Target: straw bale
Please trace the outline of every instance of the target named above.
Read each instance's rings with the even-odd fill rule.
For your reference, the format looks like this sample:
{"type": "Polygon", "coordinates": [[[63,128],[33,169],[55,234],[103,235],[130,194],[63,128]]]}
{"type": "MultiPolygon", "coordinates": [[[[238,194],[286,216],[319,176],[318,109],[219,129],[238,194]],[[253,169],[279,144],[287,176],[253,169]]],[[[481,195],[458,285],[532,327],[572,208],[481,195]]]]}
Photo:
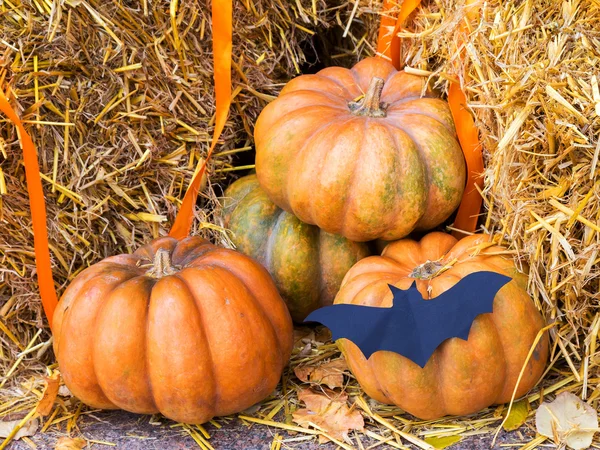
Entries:
{"type": "MultiPolygon", "coordinates": [[[[515,251],[518,263],[529,266],[531,293],[549,321],[566,321],[572,329],[589,328],[595,317],[600,287],[600,183],[598,159],[600,151],[600,94],[598,90],[597,71],[600,55],[600,4],[593,0],[551,0],[511,2],[490,1],[482,4],[480,19],[470,25],[468,44],[464,47],[468,77],[456,69],[459,51],[455,44],[459,25],[465,18],[461,3],[450,0],[436,0],[425,3],[406,30],[402,30],[404,59],[407,66],[425,71],[441,89],[446,89],[450,80],[460,79],[467,92],[468,102],[477,124],[485,151],[484,193],[486,210],[482,218],[482,230],[497,234],[498,240],[515,251]]],[[[573,340],[573,345],[583,352],[583,342],[573,340]]]]}
{"type": "MultiPolygon", "coordinates": [[[[75,125],[31,125],[38,146],[47,195],[53,259],[60,289],[82,268],[109,254],[132,249],[147,238],[166,232],[199,157],[204,156],[213,126],[209,10],[204,2],[141,2],[139,9],[116,1],[5,0],[0,6],[2,55],[0,76],[9,86],[25,119],[70,123],[75,125]]],[[[482,229],[510,248],[518,264],[529,268],[531,294],[549,322],[555,321],[551,359],[541,392],[535,389],[527,398],[533,405],[556,393],[569,390],[598,406],[598,356],[600,262],[600,92],[598,87],[600,48],[600,3],[596,0],[482,1],[481,17],[472,23],[465,50],[468,78],[462,72],[455,43],[464,14],[462,0],[425,0],[402,31],[403,60],[409,71],[427,77],[444,93],[451,79],[462,83],[482,139],[486,164],[482,229]]],[[[241,0],[236,9],[234,49],[235,99],[221,149],[235,150],[212,161],[210,185],[226,184],[225,175],[252,166],[251,130],[258,111],[317,53],[324,62],[347,65],[373,52],[381,1],[241,0]],[[241,153],[246,159],[228,159],[241,153]]],[[[42,322],[33,274],[32,244],[22,166],[13,128],[2,127],[0,190],[6,182],[0,201],[0,259],[0,364],[23,375],[40,366],[38,355],[47,349],[48,333],[37,331],[42,322]],[[18,360],[17,355],[28,346],[35,349],[18,360]]],[[[375,439],[402,442],[404,430],[421,438],[494,432],[507,409],[493,408],[469,418],[413,421],[396,408],[363,401],[356,381],[351,378],[345,388],[368,419],[366,434],[375,439]]],[[[281,408],[288,418],[297,404],[296,392],[300,385],[289,372],[281,394],[242,419],[285,429],[291,425],[275,421],[275,413],[281,408]]],[[[331,343],[313,345],[294,354],[291,366],[320,361],[339,355],[331,343]]],[[[209,189],[198,210],[195,233],[208,233],[215,192],[209,189]]],[[[19,403],[7,394],[2,411],[28,411],[38,398],[25,395],[19,403]]],[[[21,381],[13,386],[26,395],[33,384],[21,381]]],[[[215,227],[213,238],[223,240],[223,234],[215,227]]],[[[541,444],[544,438],[532,441],[526,448],[541,444]]]]}
{"type": "Polygon", "coordinates": [[[509,2],[495,0],[481,3],[480,19],[471,22],[467,44],[457,49],[459,26],[466,18],[461,4],[452,0],[433,0],[424,4],[406,29],[400,30],[403,37],[403,63],[427,76],[441,91],[447,91],[450,80],[459,80],[466,92],[468,104],[479,129],[485,157],[484,192],[485,209],[480,220],[482,230],[494,234],[497,240],[514,252],[516,264],[529,271],[529,291],[548,322],[558,324],[550,332],[553,341],[552,362],[546,373],[572,378],[567,385],[583,398],[597,402],[593,378],[598,372],[597,344],[600,319],[598,312],[600,281],[600,170],[598,163],[600,151],[600,96],[597,79],[600,54],[600,3],[596,0],[549,0],[509,2]],[[466,55],[464,65],[458,59],[461,51],[466,55]]]}
{"type": "MultiPolygon", "coordinates": [[[[79,271],[109,255],[132,251],[143,242],[167,232],[198,162],[206,153],[212,135],[214,113],[210,0],[123,2],[119,0],[10,0],[0,3],[0,84],[27,125],[37,146],[47,205],[50,248],[58,294],[79,271]]],[[[317,32],[337,41],[333,58],[358,57],[371,41],[352,34],[366,31],[351,3],[304,0],[243,0],[234,2],[233,105],[222,139],[210,167],[210,185],[199,203],[193,232],[226,242],[224,231],[214,224],[213,214],[218,186],[246,160],[249,167],[253,163],[251,135],[257,114],[290,77],[320,61],[315,49],[317,32]],[[356,24],[349,36],[339,39],[348,20],[356,24]]],[[[44,327],[34,270],[33,240],[22,158],[15,129],[1,117],[0,144],[0,320],[12,337],[0,330],[0,365],[9,367],[38,330],[44,327]]],[[[16,372],[38,362],[31,354],[16,372]]],[[[45,329],[39,339],[46,342],[50,336],[45,329]]],[[[44,361],[51,362],[49,351],[44,361]]]]}

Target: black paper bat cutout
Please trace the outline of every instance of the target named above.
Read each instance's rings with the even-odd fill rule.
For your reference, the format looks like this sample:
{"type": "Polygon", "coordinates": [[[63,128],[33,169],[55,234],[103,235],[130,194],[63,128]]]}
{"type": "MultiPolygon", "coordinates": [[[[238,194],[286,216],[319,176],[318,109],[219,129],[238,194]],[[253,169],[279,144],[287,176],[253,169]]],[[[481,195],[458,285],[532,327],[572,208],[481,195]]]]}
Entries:
{"type": "Polygon", "coordinates": [[[496,293],[512,279],[495,272],[481,271],[467,275],[446,292],[430,300],[424,300],[413,282],[408,290],[402,290],[389,285],[394,296],[392,308],[373,307],[347,304],[327,306],[314,311],[306,318],[304,322],[318,322],[331,329],[333,341],[344,337],[357,345],[366,358],[381,350],[392,351],[412,360],[421,367],[425,365],[437,347],[445,340],[454,337],[467,340],[474,319],[480,314],[493,312],[493,304],[496,293]]]}

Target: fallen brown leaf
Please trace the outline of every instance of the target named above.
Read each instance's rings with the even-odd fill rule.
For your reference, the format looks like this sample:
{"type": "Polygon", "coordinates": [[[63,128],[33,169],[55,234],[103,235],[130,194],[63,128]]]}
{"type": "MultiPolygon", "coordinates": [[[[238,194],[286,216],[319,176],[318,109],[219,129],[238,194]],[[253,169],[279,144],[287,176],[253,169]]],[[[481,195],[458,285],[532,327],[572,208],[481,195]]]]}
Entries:
{"type": "Polygon", "coordinates": [[[86,446],[87,442],[82,438],[78,438],[62,437],[56,442],[55,450],[81,450],[86,446]]]}
{"type": "Polygon", "coordinates": [[[305,327],[295,327],[293,334],[294,343],[294,347],[303,347],[308,342],[314,340],[315,336],[314,332],[311,328],[305,327]]]}
{"type": "Polygon", "coordinates": [[[36,410],[39,414],[43,416],[47,416],[52,410],[59,390],[60,384],[60,373],[56,371],[50,377],[46,377],[44,381],[45,387],[40,401],[37,406],[36,410]]]}
{"type": "Polygon", "coordinates": [[[294,347],[304,347],[304,345],[312,343],[318,343],[323,344],[331,340],[331,333],[329,329],[322,326],[314,328],[306,327],[296,327],[294,330],[294,347]]]}
{"type": "Polygon", "coordinates": [[[64,397],[73,397],[73,395],[70,391],[66,385],[62,385],[59,387],[58,394],[59,396],[64,397]]]}
{"type": "Polygon", "coordinates": [[[325,385],[332,389],[342,387],[344,384],[343,373],[349,370],[346,361],[341,358],[316,366],[297,366],[293,369],[295,374],[301,381],[321,385],[325,385]]]}
{"type": "MultiPolygon", "coordinates": [[[[310,389],[305,389],[298,392],[298,399],[304,402],[307,407],[298,410],[293,413],[293,420],[302,427],[309,428],[313,425],[323,430],[330,436],[336,439],[349,441],[348,432],[351,430],[364,430],[364,420],[360,412],[349,408],[347,404],[348,396],[343,393],[339,394],[332,391],[326,391],[327,395],[315,392],[310,389]]],[[[329,439],[323,436],[319,437],[320,442],[325,442],[329,439]]]]}
{"type": "MultiPolygon", "coordinates": [[[[17,432],[13,437],[13,439],[17,440],[23,437],[33,436],[37,432],[39,425],[39,421],[36,417],[26,422],[17,432]]],[[[16,420],[12,421],[0,422],[0,438],[4,438],[8,437],[19,424],[20,424],[21,420],[16,420]]]]}
{"type": "Polygon", "coordinates": [[[539,434],[553,439],[557,446],[567,446],[575,450],[580,450],[589,448],[592,444],[594,434],[598,431],[598,416],[596,410],[572,393],[564,392],[557,396],[553,402],[541,404],[536,413],[536,427],[539,434]]]}

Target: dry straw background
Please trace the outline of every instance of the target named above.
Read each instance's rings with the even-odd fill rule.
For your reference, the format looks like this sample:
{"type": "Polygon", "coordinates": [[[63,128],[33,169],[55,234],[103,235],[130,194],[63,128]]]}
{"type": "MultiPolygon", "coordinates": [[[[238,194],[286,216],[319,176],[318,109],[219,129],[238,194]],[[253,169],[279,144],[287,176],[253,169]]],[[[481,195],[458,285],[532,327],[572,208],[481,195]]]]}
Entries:
{"type": "MultiPolygon", "coordinates": [[[[210,1],[34,0],[4,0],[0,5],[0,86],[7,92],[37,144],[48,209],[48,226],[57,288],[61,291],[80,270],[113,253],[131,251],[144,241],[167,232],[199,159],[207,152],[213,125],[210,1]]],[[[456,70],[458,25],[464,18],[463,1],[425,0],[403,31],[403,59],[409,70],[428,78],[444,93],[450,80],[462,79],[486,151],[483,227],[511,250],[518,264],[530,271],[530,292],[549,323],[555,322],[551,360],[543,385],[527,398],[534,403],[551,393],[568,390],[588,400],[596,409],[600,392],[597,349],[600,291],[600,90],[600,0],[490,0],[482,4],[480,21],[473,23],[465,50],[468,81],[456,70]]],[[[252,166],[252,128],[257,115],[289,78],[317,63],[349,65],[373,53],[381,3],[377,0],[235,0],[233,86],[233,106],[221,143],[210,165],[209,184],[197,208],[194,232],[226,243],[227,235],[214,211],[223,185],[252,166]]],[[[44,324],[35,278],[33,244],[21,153],[14,128],[2,119],[0,146],[0,416],[21,417],[37,404],[45,366],[53,363],[50,335],[44,324]]],[[[503,409],[491,409],[473,418],[445,419],[437,424],[412,421],[396,409],[357,403],[377,436],[402,441],[409,432],[422,437],[490,433],[502,421],[503,409]]],[[[294,410],[297,379],[283,396],[267,401],[253,416],[273,425],[274,412],[294,410]]],[[[309,353],[298,351],[292,366],[336,358],[336,347],[310,338],[309,353]]],[[[45,427],[73,427],[83,407],[60,400],[63,407],[45,427]]],[[[354,401],[360,393],[353,379],[346,389],[354,401]]],[[[544,441],[537,437],[526,449],[544,441]]]]}

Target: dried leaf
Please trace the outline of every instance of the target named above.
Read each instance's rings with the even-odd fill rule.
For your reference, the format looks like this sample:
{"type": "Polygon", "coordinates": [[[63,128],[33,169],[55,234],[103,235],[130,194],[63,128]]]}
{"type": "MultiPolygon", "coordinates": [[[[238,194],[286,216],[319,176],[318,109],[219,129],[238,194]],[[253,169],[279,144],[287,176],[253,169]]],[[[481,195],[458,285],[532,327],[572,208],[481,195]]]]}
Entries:
{"type": "MultiPolygon", "coordinates": [[[[306,408],[300,409],[293,413],[293,420],[299,425],[303,427],[308,428],[313,425],[325,431],[327,434],[336,439],[348,440],[348,432],[351,430],[364,430],[364,420],[359,411],[348,408],[347,401],[348,398],[346,394],[338,394],[331,391],[327,391],[327,395],[315,392],[309,389],[304,389],[298,393],[298,399],[306,404],[306,408]]],[[[328,439],[320,437],[320,441],[324,442],[328,439]]]]}
{"type": "Polygon", "coordinates": [[[58,390],[58,395],[62,397],[73,397],[73,395],[66,385],[61,385],[58,390]]]}
{"type": "Polygon", "coordinates": [[[505,431],[511,431],[515,430],[519,428],[526,422],[530,408],[529,407],[529,403],[527,399],[524,399],[513,404],[509,414],[503,426],[505,431]]]}
{"type": "Polygon", "coordinates": [[[50,377],[46,377],[44,381],[45,386],[42,397],[36,409],[39,414],[43,416],[47,416],[52,410],[57,396],[59,391],[60,383],[60,372],[54,372],[50,377]]]}
{"type": "Polygon", "coordinates": [[[294,347],[304,347],[305,344],[310,343],[325,343],[331,341],[331,333],[329,329],[322,326],[314,328],[306,327],[296,327],[294,330],[294,347]]]}
{"type": "Polygon", "coordinates": [[[294,368],[294,372],[301,381],[321,385],[325,385],[332,389],[342,387],[344,384],[343,373],[349,370],[346,361],[342,358],[317,366],[298,366],[294,368]]]}
{"type": "Polygon", "coordinates": [[[589,405],[576,396],[567,392],[563,392],[557,396],[553,402],[549,403],[544,403],[537,409],[536,416],[536,427],[539,434],[553,439],[557,445],[566,445],[574,450],[585,449],[589,448],[592,443],[594,433],[598,430],[598,417],[596,411],[589,405]]]}
{"type": "Polygon", "coordinates": [[[451,446],[461,441],[462,437],[458,435],[450,436],[434,437],[426,438],[424,441],[431,445],[437,449],[443,449],[451,446]]]}
{"type": "Polygon", "coordinates": [[[308,342],[314,340],[315,336],[314,332],[311,328],[305,327],[298,327],[294,329],[294,347],[303,347],[308,342]]]}
{"type": "Polygon", "coordinates": [[[76,438],[62,437],[56,442],[55,450],[80,450],[85,447],[87,443],[84,439],[80,438],[76,438]]]}
{"type": "MultiPolygon", "coordinates": [[[[19,439],[23,437],[32,436],[37,432],[39,425],[39,419],[33,419],[26,422],[24,426],[20,428],[18,432],[14,435],[13,439],[19,439]]],[[[22,419],[19,420],[0,422],[0,438],[5,438],[9,436],[15,428],[20,423],[22,419]]]]}

